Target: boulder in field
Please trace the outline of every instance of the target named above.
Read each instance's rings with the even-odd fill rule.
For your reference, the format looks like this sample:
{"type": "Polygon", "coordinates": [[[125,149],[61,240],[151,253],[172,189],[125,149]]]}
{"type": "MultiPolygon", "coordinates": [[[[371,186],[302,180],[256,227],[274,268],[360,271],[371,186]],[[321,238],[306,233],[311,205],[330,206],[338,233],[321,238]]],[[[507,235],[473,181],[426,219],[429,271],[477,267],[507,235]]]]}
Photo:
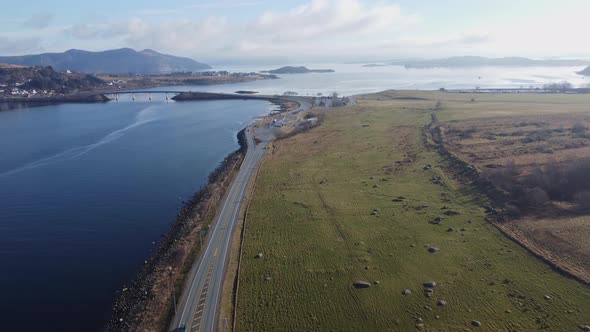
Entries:
{"type": "Polygon", "coordinates": [[[357,281],[353,283],[353,286],[358,289],[367,288],[371,287],[371,283],[363,281],[357,281]]]}
{"type": "Polygon", "coordinates": [[[436,282],[432,281],[427,281],[421,285],[427,288],[432,288],[436,287],[436,282]]]}
{"type": "Polygon", "coordinates": [[[436,282],[432,281],[427,281],[429,282],[424,282],[423,285],[425,288],[432,288],[436,287],[436,282]]]}

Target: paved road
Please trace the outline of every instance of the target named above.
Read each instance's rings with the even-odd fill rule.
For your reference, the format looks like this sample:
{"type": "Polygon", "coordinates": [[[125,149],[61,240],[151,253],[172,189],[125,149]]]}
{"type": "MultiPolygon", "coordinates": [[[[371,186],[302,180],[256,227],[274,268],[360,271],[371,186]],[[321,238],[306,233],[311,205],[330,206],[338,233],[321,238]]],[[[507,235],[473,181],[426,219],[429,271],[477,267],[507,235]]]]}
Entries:
{"type": "MultiPolygon", "coordinates": [[[[255,145],[253,134],[253,127],[249,126],[246,131],[248,147],[247,153],[237,176],[234,181],[226,198],[211,228],[205,251],[191,269],[189,280],[179,301],[178,310],[172,323],[171,330],[186,326],[186,332],[216,331],[220,317],[218,316],[223,280],[230,249],[231,240],[235,225],[240,218],[239,212],[249,180],[253,175],[254,169],[265,153],[267,143],[273,139],[272,128],[259,128],[255,136],[263,142],[255,145]]],[[[311,103],[304,99],[298,101],[301,107],[289,113],[296,114],[311,107],[311,103]]]]}
{"type": "Polygon", "coordinates": [[[173,322],[173,328],[186,326],[186,331],[212,331],[216,330],[218,320],[216,319],[218,312],[223,279],[233,230],[239,215],[238,215],[247,185],[252,175],[257,162],[261,159],[265,151],[266,143],[262,143],[256,146],[250,127],[246,131],[248,146],[247,154],[228,194],[215,221],[211,227],[208,244],[204,253],[192,269],[190,283],[185,289],[179,301],[178,312],[173,322]]]}

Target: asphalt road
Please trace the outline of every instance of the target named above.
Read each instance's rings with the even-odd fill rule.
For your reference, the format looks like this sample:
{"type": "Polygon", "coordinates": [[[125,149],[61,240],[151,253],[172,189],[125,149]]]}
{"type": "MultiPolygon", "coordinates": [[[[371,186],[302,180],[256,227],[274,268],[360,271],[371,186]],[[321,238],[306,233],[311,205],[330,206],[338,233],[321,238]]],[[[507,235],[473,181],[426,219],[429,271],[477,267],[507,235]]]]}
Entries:
{"type": "MultiPolygon", "coordinates": [[[[185,326],[187,332],[216,331],[219,320],[224,317],[218,317],[223,280],[229,255],[231,240],[235,226],[240,217],[239,212],[249,180],[253,176],[256,165],[264,156],[267,144],[270,140],[274,139],[271,128],[260,128],[256,135],[262,142],[256,146],[253,135],[253,127],[249,126],[246,131],[248,147],[247,153],[240,169],[221,207],[215,220],[211,226],[205,251],[191,269],[189,280],[178,302],[177,311],[172,324],[171,331],[185,326]]],[[[290,114],[298,114],[302,111],[311,107],[311,103],[305,99],[297,100],[301,106],[290,114]]]]}
{"type": "Polygon", "coordinates": [[[187,331],[214,331],[217,326],[217,317],[225,267],[228,256],[231,239],[236,222],[239,218],[239,212],[249,180],[253,174],[256,164],[264,155],[266,143],[262,143],[256,146],[250,127],[246,131],[248,146],[247,154],[216,219],[212,225],[205,252],[191,271],[190,285],[186,287],[179,301],[178,310],[173,322],[173,328],[185,326],[187,331]]]}

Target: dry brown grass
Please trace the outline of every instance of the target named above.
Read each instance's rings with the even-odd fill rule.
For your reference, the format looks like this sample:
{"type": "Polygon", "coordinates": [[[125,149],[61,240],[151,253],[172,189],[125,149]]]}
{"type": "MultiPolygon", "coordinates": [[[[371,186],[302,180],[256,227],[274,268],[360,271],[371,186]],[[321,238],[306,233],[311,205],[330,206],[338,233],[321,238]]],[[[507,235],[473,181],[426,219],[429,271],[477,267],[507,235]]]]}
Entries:
{"type": "Polygon", "coordinates": [[[0,69],[7,69],[22,68],[26,68],[27,66],[18,65],[12,64],[8,64],[0,63],[0,69]]]}
{"type": "Polygon", "coordinates": [[[444,124],[445,140],[448,148],[463,159],[482,169],[500,167],[512,161],[526,170],[535,165],[543,165],[550,161],[567,161],[583,157],[590,156],[590,135],[579,135],[571,130],[576,125],[590,126],[590,114],[559,114],[553,115],[502,117],[491,119],[474,119],[444,124]]]}
{"type": "MultiPolygon", "coordinates": [[[[481,171],[490,173],[503,168],[510,163],[514,163],[520,174],[524,176],[547,164],[568,165],[579,159],[590,157],[590,131],[582,128],[590,128],[590,112],[589,103],[582,100],[588,96],[574,96],[570,99],[564,95],[555,96],[553,101],[548,95],[541,95],[536,103],[529,99],[488,103],[473,103],[468,114],[464,104],[447,103],[439,118],[443,119],[442,126],[446,148],[457,156],[475,166],[481,171]]],[[[528,211],[529,215],[500,226],[532,251],[584,280],[590,280],[590,227],[590,216],[579,216],[580,211],[575,209],[571,203],[554,202],[537,211],[528,211]]],[[[506,98],[501,96],[485,96],[489,99],[506,98]]]]}
{"type": "Polygon", "coordinates": [[[525,218],[510,222],[505,226],[516,234],[530,240],[530,245],[546,252],[551,258],[551,260],[562,266],[568,267],[572,272],[586,280],[590,280],[590,240],[590,216],[579,216],[575,217],[549,218],[525,218]]]}

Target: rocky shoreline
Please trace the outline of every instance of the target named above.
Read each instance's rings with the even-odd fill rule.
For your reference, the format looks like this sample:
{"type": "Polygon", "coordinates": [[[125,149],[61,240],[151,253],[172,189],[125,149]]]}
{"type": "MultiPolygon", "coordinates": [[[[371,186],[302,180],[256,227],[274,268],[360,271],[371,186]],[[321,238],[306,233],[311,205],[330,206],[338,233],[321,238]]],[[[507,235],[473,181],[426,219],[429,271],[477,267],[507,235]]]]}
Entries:
{"type": "Polygon", "coordinates": [[[92,94],[78,94],[58,96],[37,97],[23,98],[25,97],[5,98],[0,98],[0,111],[39,106],[43,106],[64,103],[104,103],[112,100],[104,94],[100,93],[92,94]]]}
{"type": "Polygon", "coordinates": [[[209,175],[207,185],[200,189],[180,210],[168,233],[164,235],[153,255],[146,260],[144,266],[134,279],[117,292],[113,307],[112,316],[102,331],[157,331],[170,325],[172,305],[172,290],[169,286],[172,277],[175,289],[184,284],[184,272],[188,271],[193,263],[192,259],[198,256],[199,248],[195,247],[199,236],[195,236],[201,228],[206,230],[207,216],[215,213],[217,205],[223,196],[235,174],[234,170],[239,167],[247,150],[247,144],[245,134],[245,128],[237,134],[240,148],[227,156],[215,170],[209,175]],[[156,311],[161,317],[149,317],[146,312],[156,311]]]}

